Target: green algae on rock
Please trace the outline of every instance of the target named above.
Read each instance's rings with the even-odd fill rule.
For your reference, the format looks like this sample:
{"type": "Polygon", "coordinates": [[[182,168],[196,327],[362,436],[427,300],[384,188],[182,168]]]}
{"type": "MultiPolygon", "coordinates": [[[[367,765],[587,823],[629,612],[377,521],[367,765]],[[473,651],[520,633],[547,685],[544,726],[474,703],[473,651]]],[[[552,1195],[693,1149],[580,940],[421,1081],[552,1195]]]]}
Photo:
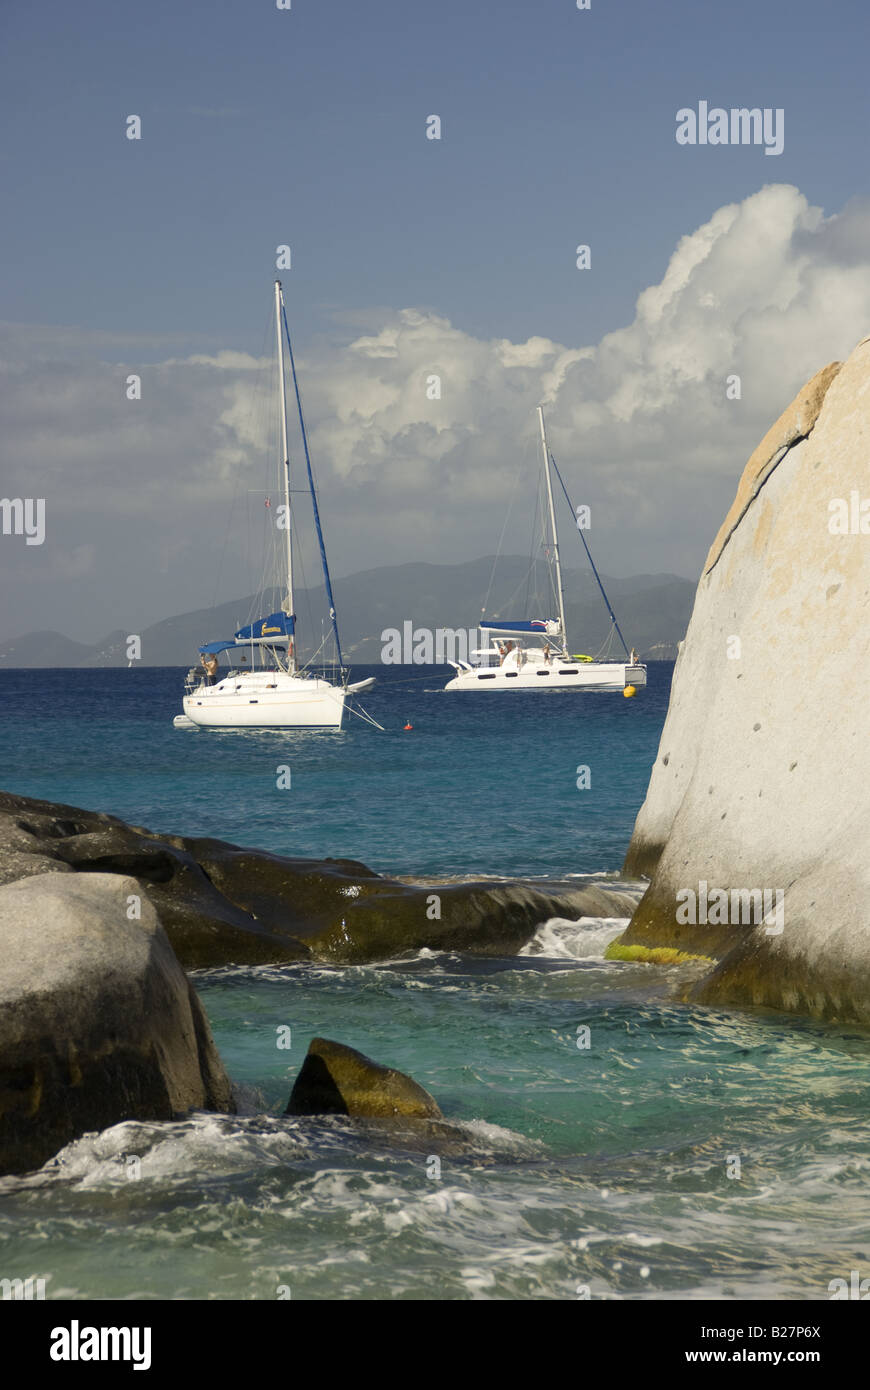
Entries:
{"type": "Polygon", "coordinates": [[[681,951],[672,947],[649,947],[637,944],[625,944],[621,941],[611,941],[605,951],[604,956],[606,960],[663,965],[685,964],[694,962],[712,965],[716,963],[709,957],[681,951]]]}
{"type": "Polygon", "coordinates": [[[285,1114],[294,1115],[337,1114],[363,1118],[390,1118],[399,1116],[428,1120],[442,1120],[442,1112],[431,1094],[404,1073],[376,1062],[351,1047],[323,1038],[314,1038],[311,1043],[293,1088],[285,1114]]]}

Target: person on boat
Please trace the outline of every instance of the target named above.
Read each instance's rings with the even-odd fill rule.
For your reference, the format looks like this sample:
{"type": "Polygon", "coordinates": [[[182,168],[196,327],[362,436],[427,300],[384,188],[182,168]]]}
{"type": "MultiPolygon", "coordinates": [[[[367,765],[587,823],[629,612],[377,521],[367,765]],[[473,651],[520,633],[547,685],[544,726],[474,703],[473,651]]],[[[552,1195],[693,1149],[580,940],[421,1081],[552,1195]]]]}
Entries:
{"type": "Polygon", "coordinates": [[[545,663],[549,665],[551,661],[551,649],[549,643],[545,642],[543,650],[543,658],[545,663]]]}
{"type": "Polygon", "coordinates": [[[630,663],[633,665],[638,665],[639,659],[636,649],[632,648],[630,655],[630,663]]]}
{"type": "Polygon", "coordinates": [[[207,653],[202,656],[201,663],[205,672],[205,680],[206,684],[210,685],[214,684],[215,679],[218,669],[218,664],[217,657],[211,653],[207,653]]]}

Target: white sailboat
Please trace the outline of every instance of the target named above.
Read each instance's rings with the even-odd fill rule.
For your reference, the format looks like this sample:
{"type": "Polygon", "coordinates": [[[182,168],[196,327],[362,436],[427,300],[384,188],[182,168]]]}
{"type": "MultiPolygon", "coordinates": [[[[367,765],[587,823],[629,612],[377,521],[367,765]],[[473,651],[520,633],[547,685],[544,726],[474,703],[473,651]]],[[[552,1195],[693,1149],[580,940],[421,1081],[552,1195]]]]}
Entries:
{"type": "Polygon", "coordinates": [[[446,685],[445,691],[570,690],[620,691],[632,697],[638,688],[646,685],[646,666],[627,647],[581,531],[586,552],[611,618],[611,634],[617,634],[625,653],[625,660],[598,659],[585,655],[571,655],[568,648],[560,554],[551,475],[555,464],[548,447],[542,406],[538,411],[550,531],[548,554],[552,567],[558,618],[536,618],[511,621],[480,621],[481,647],[470,654],[478,659],[477,664],[461,661],[450,661],[457,673],[446,685]]]}
{"type": "Polygon", "coordinates": [[[275,304],[280,392],[281,456],[286,544],[284,582],[287,588],[280,609],[239,629],[231,639],[205,642],[200,648],[201,664],[188,673],[183,701],[184,714],[174,720],[176,726],[234,729],[267,728],[317,728],[340,729],[351,698],[374,685],[374,678],[351,684],[343,663],[333,595],[325,550],[281,282],[275,280],[275,304]],[[314,516],[337,655],[339,678],[331,681],[297,660],[293,581],[293,546],[290,499],[291,491],[284,348],[285,337],[293,377],[314,516]],[[218,657],[226,655],[230,668],[221,674],[218,657]]]}

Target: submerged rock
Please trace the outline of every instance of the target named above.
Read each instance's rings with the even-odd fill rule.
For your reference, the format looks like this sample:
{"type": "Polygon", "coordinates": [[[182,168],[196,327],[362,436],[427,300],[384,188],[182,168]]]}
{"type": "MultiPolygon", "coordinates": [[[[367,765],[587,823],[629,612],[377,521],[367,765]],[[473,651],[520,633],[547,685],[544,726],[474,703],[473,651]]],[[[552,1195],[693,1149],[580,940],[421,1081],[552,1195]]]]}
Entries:
{"type": "Polygon", "coordinates": [[[50,871],[134,875],[154,905],[181,964],[186,968],[285,962],[313,958],[362,963],[427,948],[490,955],[513,954],[527,944],[538,927],[552,917],[629,916],[637,898],[592,884],[547,893],[523,883],[457,883],[422,886],[387,879],[354,860],[311,860],[280,856],[211,839],[156,835],[112,816],[0,792],[0,872],[9,880],[50,871]]]}
{"type": "Polygon", "coordinates": [[[442,1112],[431,1094],[404,1073],[378,1063],[352,1048],[327,1039],[315,1038],[311,1043],[293,1088],[285,1114],[292,1115],[340,1114],[356,1118],[375,1118],[410,1117],[423,1120],[442,1120],[442,1112]]]}
{"type": "Polygon", "coordinates": [[[670,705],[646,799],[638,817],[624,869],[652,879],[621,943],[671,947],[716,958],[718,966],[695,990],[701,999],[778,1007],[828,1018],[870,1023],[870,871],[867,850],[870,815],[870,750],[866,709],[870,642],[870,339],[863,340],[842,367],[832,363],[811,380],[754,452],[704,567],[688,632],[675,669],[670,705]]]}
{"type": "Polygon", "coordinates": [[[0,1173],[22,1172],[40,1165],[76,1136],[129,1119],[169,1119],[193,1108],[232,1111],[230,1085],[216,1051],[206,1017],[147,899],[141,899],[141,919],[129,917],[141,890],[135,878],[113,874],[49,873],[0,887],[0,1173]]]}

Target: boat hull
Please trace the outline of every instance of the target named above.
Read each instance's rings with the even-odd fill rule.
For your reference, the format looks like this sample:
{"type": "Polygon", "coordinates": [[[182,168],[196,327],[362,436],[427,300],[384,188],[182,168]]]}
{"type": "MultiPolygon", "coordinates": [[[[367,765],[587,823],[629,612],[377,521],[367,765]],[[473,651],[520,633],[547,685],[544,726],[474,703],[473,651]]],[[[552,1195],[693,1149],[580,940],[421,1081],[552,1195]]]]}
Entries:
{"type": "Polygon", "coordinates": [[[480,667],[460,671],[444,688],[451,692],[469,692],[571,690],[588,692],[593,691],[622,691],[628,686],[641,687],[646,685],[646,667],[640,664],[597,662],[584,663],[556,662],[548,664],[540,660],[526,660],[520,668],[480,667]]]}
{"type": "Polygon", "coordinates": [[[320,728],[341,729],[346,697],[345,690],[322,679],[291,676],[283,673],[249,673],[226,678],[213,686],[201,685],[183,697],[183,712],[196,726],[210,728],[320,728]]]}

